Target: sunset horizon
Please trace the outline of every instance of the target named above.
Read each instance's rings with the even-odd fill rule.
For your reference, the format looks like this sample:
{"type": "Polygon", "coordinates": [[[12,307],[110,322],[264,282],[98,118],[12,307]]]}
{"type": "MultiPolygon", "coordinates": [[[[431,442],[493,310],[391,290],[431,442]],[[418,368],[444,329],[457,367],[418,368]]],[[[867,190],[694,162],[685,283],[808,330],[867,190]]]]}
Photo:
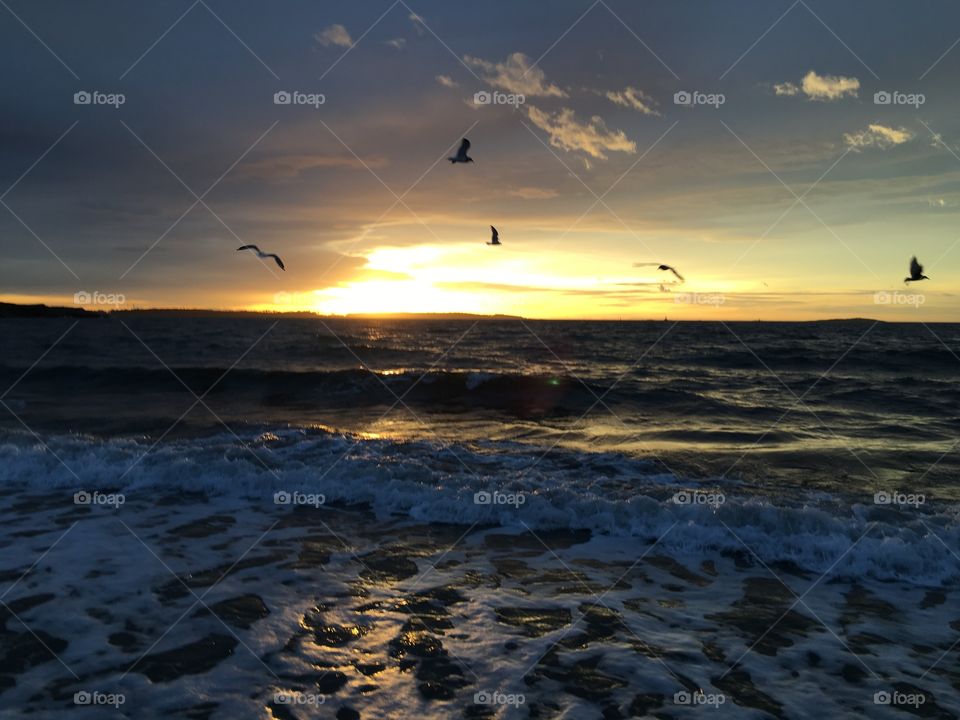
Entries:
{"type": "Polygon", "coordinates": [[[0,116],[0,682],[5,717],[206,720],[611,720],[702,717],[743,720],[960,718],[960,3],[943,0],[553,0],[549,1],[355,0],[0,0],[0,53],[7,61],[0,116]]]}
{"type": "MultiPolygon", "coordinates": [[[[5,236],[17,244],[0,301],[63,302],[81,290],[122,295],[139,305],[306,310],[328,315],[383,311],[505,313],[557,319],[667,316],[775,320],[874,316],[897,321],[957,320],[960,277],[956,220],[960,211],[960,131],[948,82],[959,57],[935,52],[911,69],[873,51],[877,34],[851,24],[842,42],[804,4],[768,11],[769,33],[745,43],[730,35],[700,63],[694,50],[717,40],[704,25],[641,42],[629,14],[601,5],[550,14],[559,32],[523,23],[493,39],[458,32],[490,25],[481,12],[436,8],[432,20],[396,4],[380,10],[343,7],[342,18],[280,43],[264,33],[255,47],[239,42],[200,5],[146,51],[123,53],[144,27],[107,54],[119,68],[115,78],[70,64],[77,42],[52,23],[47,31],[63,53],[53,53],[21,30],[9,33],[13,48],[43,68],[46,93],[33,104],[26,90],[17,116],[32,126],[8,149],[5,236]],[[211,51],[224,52],[242,73],[230,76],[215,62],[181,83],[177,47],[202,29],[211,51]],[[43,198],[81,172],[85,190],[53,215],[42,211],[43,198]],[[234,252],[243,243],[256,243],[287,259],[286,273],[234,252]],[[912,255],[918,255],[932,279],[909,289],[902,282],[912,255]],[[463,136],[471,138],[473,164],[447,163],[463,136]],[[662,262],[682,268],[686,283],[672,283],[655,269],[662,262]],[[501,228],[503,247],[484,246],[490,224],[501,228]],[[386,62],[398,81],[375,73],[386,62]],[[593,46],[600,31],[608,32],[602,50],[593,46]],[[205,126],[230,128],[217,138],[205,126]]],[[[672,27],[672,12],[660,8],[653,16],[672,27]]],[[[240,10],[240,25],[255,18],[240,10]]],[[[921,17],[929,33],[942,31],[921,17]]]]}
{"type": "Polygon", "coordinates": [[[153,312],[184,313],[293,315],[314,316],[320,318],[401,318],[405,316],[430,317],[464,316],[484,319],[515,318],[534,321],[605,322],[661,322],[665,320],[680,322],[782,322],[787,323],[848,322],[862,321],[896,323],[949,324],[955,321],[912,317],[881,317],[876,314],[857,316],[776,317],[729,317],[712,309],[706,310],[699,316],[671,316],[670,310],[678,305],[687,305],[686,300],[664,307],[662,316],[653,311],[649,316],[622,314],[599,316],[532,316],[509,312],[475,312],[470,310],[388,311],[324,312],[318,309],[300,308],[285,304],[268,306],[232,307],[202,307],[139,303],[125,300],[119,307],[116,303],[77,303],[70,297],[14,297],[0,299],[0,303],[22,308],[37,304],[53,310],[83,310],[91,314],[153,312]]]}

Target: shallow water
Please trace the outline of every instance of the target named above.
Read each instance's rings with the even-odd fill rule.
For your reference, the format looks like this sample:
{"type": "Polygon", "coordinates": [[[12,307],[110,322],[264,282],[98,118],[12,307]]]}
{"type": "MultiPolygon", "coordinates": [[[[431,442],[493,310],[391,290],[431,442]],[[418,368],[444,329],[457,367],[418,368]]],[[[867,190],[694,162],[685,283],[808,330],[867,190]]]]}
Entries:
{"type": "Polygon", "coordinates": [[[0,674],[5,704],[39,718],[78,717],[274,718],[417,717],[681,718],[695,711],[723,718],[808,718],[811,696],[827,717],[897,718],[921,709],[924,717],[956,717],[959,677],[955,647],[957,587],[925,588],[837,571],[821,577],[787,561],[765,564],[744,544],[718,551],[679,547],[667,540],[685,524],[670,526],[659,538],[622,540],[582,531],[512,529],[380,519],[357,508],[276,505],[270,497],[134,492],[111,505],[75,505],[68,493],[6,492],[0,500],[0,559],[8,586],[0,674]],[[76,693],[123,700],[116,713],[101,706],[75,706],[76,693]],[[884,692],[897,701],[883,705],[884,692]]]}

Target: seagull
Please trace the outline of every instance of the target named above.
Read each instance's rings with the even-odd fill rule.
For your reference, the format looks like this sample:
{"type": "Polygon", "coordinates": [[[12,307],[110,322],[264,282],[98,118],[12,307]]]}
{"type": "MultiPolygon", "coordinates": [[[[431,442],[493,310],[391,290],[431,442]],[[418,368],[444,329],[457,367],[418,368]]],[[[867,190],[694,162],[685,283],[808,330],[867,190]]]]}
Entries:
{"type": "Polygon", "coordinates": [[[661,264],[658,266],[658,270],[663,271],[669,271],[673,273],[681,282],[685,282],[684,278],[676,269],[671,266],[665,264],[661,264]]]}
{"type": "Polygon", "coordinates": [[[473,159],[467,156],[467,152],[471,145],[470,141],[465,138],[462,141],[457,153],[454,157],[449,157],[448,159],[452,164],[461,163],[468,163],[473,162],[473,159]]]}
{"type": "Polygon", "coordinates": [[[269,258],[273,258],[276,262],[280,269],[285,271],[285,267],[284,264],[279,256],[275,254],[265,253],[261,251],[257,245],[245,245],[237,248],[237,251],[251,250],[255,252],[258,258],[264,259],[269,258]]]}
{"type": "Polygon", "coordinates": [[[910,268],[910,277],[905,278],[904,283],[906,283],[929,279],[926,275],[923,275],[923,267],[917,260],[916,255],[911,259],[910,268]]]}
{"type": "Polygon", "coordinates": [[[486,243],[488,245],[496,246],[500,246],[503,244],[499,240],[499,234],[496,228],[491,225],[492,234],[492,238],[490,242],[486,243]]]}
{"type": "MultiPolygon", "coordinates": [[[[685,282],[685,278],[673,267],[669,265],[652,262],[635,262],[632,266],[636,268],[643,267],[657,267],[658,270],[672,272],[675,277],[682,283],[685,282]]],[[[675,285],[676,283],[670,283],[675,285]]]]}

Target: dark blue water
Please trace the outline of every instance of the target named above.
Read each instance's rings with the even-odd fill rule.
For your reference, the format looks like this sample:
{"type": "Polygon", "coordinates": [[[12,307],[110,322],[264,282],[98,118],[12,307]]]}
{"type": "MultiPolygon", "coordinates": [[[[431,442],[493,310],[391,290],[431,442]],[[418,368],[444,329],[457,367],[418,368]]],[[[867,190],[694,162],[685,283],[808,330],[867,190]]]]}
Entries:
{"type": "Polygon", "coordinates": [[[171,433],[223,428],[215,415],[235,426],[318,426],[406,439],[439,437],[455,441],[501,440],[609,451],[673,460],[693,472],[790,478],[810,484],[833,483],[840,477],[949,486],[957,468],[953,446],[960,430],[960,326],[888,324],[865,321],[817,323],[733,323],[353,320],[187,319],[118,316],[95,320],[6,320],[0,326],[5,343],[0,370],[0,385],[7,387],[29,371],[4,399],[30,427],[111,435],[133,432],[154,436],[165,431],[205,392],[204,401],[182,419],[171,433]]]}
{"type": "Polygon", "coordinates": [[[365,504],[382,516],[459,523],[487,522],[522,527],[573,527],[650,539],[670,530],[669,546],[679,551],[710,547],[740,553],[740,537],[772,561],[785,560],[821,571],[850,549],[845,565],[852,573],[939,583],[956,575],[950,553],[960,551],[958,465],[960,325],[884,325],[867,321],[797,324],[755,323],[586,322],[223,318],[170,318],[118,315],[97,320],[0,320],[4,340],[0,384],[7,389],[0,407],[0,484],[148,492],[154,486],[212,493],[269,494],[279,489],[323,493],[331,503],[365,504]],[[477,503],[477,492],[525,497],[522,504],[477,503]]]}

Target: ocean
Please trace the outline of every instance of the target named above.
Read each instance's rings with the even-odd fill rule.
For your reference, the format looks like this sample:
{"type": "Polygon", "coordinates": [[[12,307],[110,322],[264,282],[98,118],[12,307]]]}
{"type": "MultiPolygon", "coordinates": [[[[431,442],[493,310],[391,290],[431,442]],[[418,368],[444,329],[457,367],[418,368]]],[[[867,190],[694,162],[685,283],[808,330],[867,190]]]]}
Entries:
{"type": "Polygon", "coordinates": [[[890,324],[866,320],[804,323],[535,321],[509,318],[405,319],[162,316],[121,312],[100,319],[1,319],[0,442],[2,607],[8,608],[0,677],[5,697],[40,717],[100,712],[96,697],[112,697],[115,712],[132,717],[684,717],[688,716],[810,718],[809,692],[823,695],[816,715],[959,717],[960,680],[958,431],[960,427],[960,324],[890,324]],[[90,708],[73,709],[76,692],[89,693],[90,708]]]}

